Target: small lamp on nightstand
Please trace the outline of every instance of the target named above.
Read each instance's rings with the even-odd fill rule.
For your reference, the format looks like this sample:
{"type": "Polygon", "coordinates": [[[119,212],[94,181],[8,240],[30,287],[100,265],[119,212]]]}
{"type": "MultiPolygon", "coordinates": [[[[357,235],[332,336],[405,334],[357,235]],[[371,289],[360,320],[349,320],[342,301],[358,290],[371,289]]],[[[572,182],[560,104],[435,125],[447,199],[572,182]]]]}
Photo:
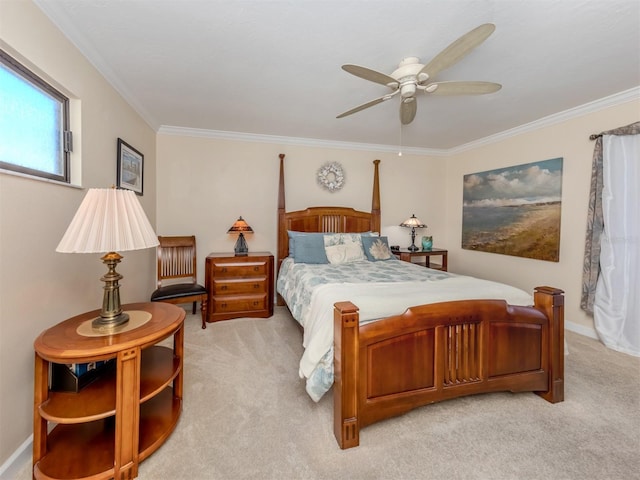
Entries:
{"type": "Polygon", "coordinates": [[[239,236],[235,245],[234,250],[236,256],[243,256],[248,254],[248,247],[246,241],[244,237],[244,232],[253,233],[252,229],[241,216],[240,216],[236,222],[232,226],[227,233],[232,233],[239,232],[239,236]]]}
{"type": "Polygon", "coordinates": [[[420,249],[415,245],[415,239],[416,235],[415,230],[417,228],[424,228],[427,226],[421,222],[418,218],[417,219],[414,213],[410,218],[401,223],[400,226],[404,227],[411,228],[411,234],[412,244],[408,248],[409,251],[416,251],[420,249]]]}

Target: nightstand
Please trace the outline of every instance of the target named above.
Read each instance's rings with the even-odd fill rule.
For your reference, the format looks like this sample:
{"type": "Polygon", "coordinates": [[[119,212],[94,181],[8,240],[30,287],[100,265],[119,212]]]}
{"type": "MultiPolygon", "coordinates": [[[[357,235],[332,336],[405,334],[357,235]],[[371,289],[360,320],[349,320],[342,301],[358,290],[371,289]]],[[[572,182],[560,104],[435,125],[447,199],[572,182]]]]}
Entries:
{"type": "Polygon", "coordinates": [[[268,252],[254,252],[243,256],[236,256],[232,253],[212,253],[206,257],[205,271],[205,285],[208,295],[208,303],[207,322],[212,322],[243,317],[267,318],[273,316],[273,298],[274,256],[268,252]]]}
{"type": "Polygon", "coordinates": [[[429,268],[438,270],[447,271],[447,261],[448,251],[444,249],[434,248],[433,249],[426,251],[421,250],[413,251],[406,249],[393,250],[392,253],[402,261],[413,262],[413,258],[419,258],[420,261],[414,263],[419,263],[429,268]],[[440,264],[431,264],[430,260],[432,256],[441,256],[440,264]],[[424,262],[420,259],[424,258],[424,262]]]}

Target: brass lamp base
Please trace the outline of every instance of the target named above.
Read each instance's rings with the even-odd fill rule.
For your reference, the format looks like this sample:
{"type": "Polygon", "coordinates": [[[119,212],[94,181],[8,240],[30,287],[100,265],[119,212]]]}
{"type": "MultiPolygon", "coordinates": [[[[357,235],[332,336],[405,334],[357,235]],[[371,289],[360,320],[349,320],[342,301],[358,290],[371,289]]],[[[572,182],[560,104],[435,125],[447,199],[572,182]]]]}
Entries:
{"type": "Polygon", "coordinates": [[[92,322],[92,328],[100,331],[104,331],[111,330],[119,326],[126,324],[129,320],[129,315],[123,312],[115,317],[111,318],[105,318],[101,316],[95,318],[92,322]]]}
{"type": "Polygon", "coordinates": [[[115,267],[121,261],[122,256],[115,252],[110,252],[103,256],[101,259],[108,268],[108,272],[100,279],[105,282],[102,310],[99,317],[93,320],[92,325],[93,328],[101,331],[106,331],[125,324],[129,321],[129,315],[122,311],[119,293],[119,285],[118,281],[124,277],[115,271],[115,267]]]}

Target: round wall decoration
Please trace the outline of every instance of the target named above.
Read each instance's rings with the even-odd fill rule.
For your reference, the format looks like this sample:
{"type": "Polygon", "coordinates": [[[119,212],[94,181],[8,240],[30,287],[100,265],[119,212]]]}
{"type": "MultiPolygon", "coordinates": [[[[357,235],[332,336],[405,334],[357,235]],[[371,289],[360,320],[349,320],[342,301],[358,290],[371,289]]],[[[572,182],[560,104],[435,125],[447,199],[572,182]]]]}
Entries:
{"type": "Polygon", "coordinates": [[[317,180],[320,185],[331,192],[339,191],[344,185],[345,180],[343,168],[338,162],[331,162],[323,165],[317,172],[317,180]]]}

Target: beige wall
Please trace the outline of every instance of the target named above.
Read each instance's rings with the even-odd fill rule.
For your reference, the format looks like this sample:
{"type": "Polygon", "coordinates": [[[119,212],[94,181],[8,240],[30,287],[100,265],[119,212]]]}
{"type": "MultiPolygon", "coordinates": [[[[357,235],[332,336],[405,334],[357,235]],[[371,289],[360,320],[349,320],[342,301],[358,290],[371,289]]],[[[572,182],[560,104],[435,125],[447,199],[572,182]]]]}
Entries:
{"type": "MultiPolygon", "coordinates": [[[[66,39],[30,1],[0,1],[0,48],[4,49],[82,102],[76,109],[81,116],[81,130],[74,130],[75,156],[82,155],[82,189],[59,185],[0,173],[0,467],[32,433],[33,371],[33,342],[41,331],[71,316],[101,307],[103,283],[99,279],[107,271],[97,255],[75,255],[55,253],[55,249],[88,187],[108,187],[115,183],[117,138],[122,138],[145,154],[145,169],[144,196],[139,198],[152,223],[155,219],[155,134],[66,39]]],[[[154,286],[154,250],[136,252],[124,252],[124,259],[118,270],[123,276],[121,294],[123,302],[146,300],[154,286]]]]}
{"type": "Polygon", "coordinates": [[[638,121],[639,111],[638,100],[605,109],[443,157],[404,155],[386,153],[246,142],[164,134],[158,135],[158,219],[157,228],[159,235],[194,234],[198,238],[199,280],[204,283],[204,259],[211,251],[232,251],[235,238],[225,232],[240,214],[254,228],[255,234],[247,236],[250,251],[267,250],[276,253],[276,218],[279,153],[285,153],[287,210],[292,210],[314,205],[345,205],[364,210],[370,209],[371,195],[372,159],[381,159],[382,233],[389,236],[391,244],[409,245],[409,232],[397,225],[413,212],[430,227],[420,234],[433,234],[435,246],[449,249],[449,271],[482,277],[511,284],[531,292],[535,286],[548,285],[566,290],[566,327],[595,338],[594,321],[579,308],[585,229],[593,147],[588,135],[638,121]],[[551,262],[465,250],[461,249],[462,211],[462,178],[466,174],[548,159],[563,157],[563,179],[560,262],[551,262]],[[339,160],[346,173],[345,187],[337,193],[326,192],[316,184],[315,173],[322,163],[339,160]]]}
{"type": "Polygon", "coordinates": [[[508,138],[499,142],[454,155],[448,159],[446,201],[448,218],[446,236],[450,257],[451,270],[504,282],[531,291],[535,286],[548,285],[565,290],[565,320],[567,327],[580,333],[595,336],[592,317],[586,315],[579,307],[588,200],[594,142],[589,140],[589,135],[638,121],[640,114],[638,100],[592,113],[551,126],[508,138]],[[562,209],[561,217],[560,261],[556,263],[461,249],[463,175],[509,166],[550,159],[563,157],[562,209]]]}
{"type": "MultiPolygon", "coordinates": [[[[199,277],[204,282],[204,257],[211,251],[232,251],[235,239],[225,232],[239,215],[243,215],[256,232],[248,237],[250,250],[276,250],[276,209],[279,153],[286,153],[287,209],[300,209],[312,205],[347,205],[368,211],[371,200],[372,160],[381,158],[382,230],[393,243],[407,246],[410,232],[396,225],[414,213],[430,227],[424,232],[434,236],[436,246],[450,249],[450,270],[503,281],[528,290],[545,283],[567,290],[567,320],[582,333],[592,332],[592,321],[578,309],[588,189],[593,143],[588,140],[588,134],[638,121],[638,103],[632,102],[447,157],[403,155],[352,150],[245,142],[164,134],[156,135],[30,1],[0,1],[0,45],[56,83],[81,102],[82,133],[76,132],[76,154],[82,152],[82,187],[104,187],[115,183],[116,138],[121,137],[145,154],[145,194],[140,199],[153,225],[157,215],[157,233],[167,235],[193,233],[198,237],[199,277]],[[563,196],[560,263],[547,262],[460,250],[463,174],[552,158],[564,157],[563,196]],[[329,193],[317,187],[314,174],[324,162],[340,161],[346,173],[346,185],[339,193],[329,193]]],[[[83,196],[84,190],[0,174],[0,466],[32,433],[33,341],[41,331],[70,316],[100,306],[102,289],[99,278],[105,271],[97,255],[66,255],[53,252],[83,196]]],[[[155,283],[154,251],[128,252],[118,270],[125,276],[121,293],[123,302],[146,300],[155,283]]]]}
{"type": "Polygon", "coordinates": [[[382,233],[389,236],[390,243],[407,247],[410,243],[409,231],[398,225],[413,213],[429,226],[424,232],[434,236],[436,247],[445,234],[447,220],[441,199],[445,196],[446,162],[443,158],[375,152],[232,141],[209,138],[159,134],[157,147],[158,235],[195,234],[198,240],[199,280],[204,282],[204,257],[214,251],[232,251],[236,237],[225,233],[240,214],[250,224],[255,233],[246,236],[250,251],[270,251],[276,255],[277,215],[277,190],[279,175],[279,153],[285,153],[285,175],[287,210],[296,210],[315,205],[332,205],[351,206],[360,210],[371,211],[373,160],[380,159],[380,183],[382,202],[382,233]],[[340,191],[331,193],[316,184],[316,172],[325,162],[339,161],[345,171],[345,185],[340,191]]]}

